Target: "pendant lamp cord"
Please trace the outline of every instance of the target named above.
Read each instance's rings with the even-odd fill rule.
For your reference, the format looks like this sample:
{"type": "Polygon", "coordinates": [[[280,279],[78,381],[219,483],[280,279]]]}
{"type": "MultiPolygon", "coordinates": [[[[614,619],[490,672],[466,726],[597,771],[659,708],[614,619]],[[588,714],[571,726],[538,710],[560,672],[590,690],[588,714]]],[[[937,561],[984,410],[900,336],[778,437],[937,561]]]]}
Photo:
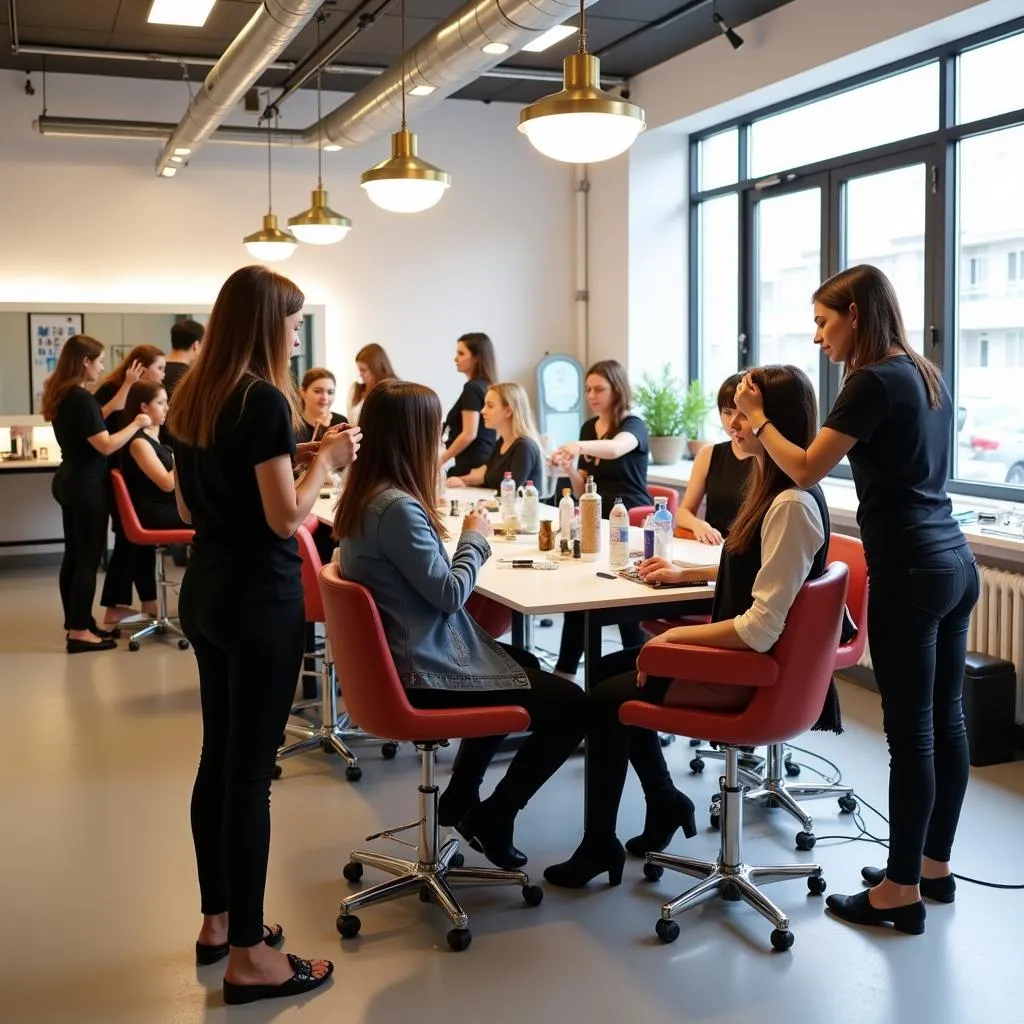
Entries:
{"type": "MultiPolygon", "coordinates": [[[[322,164],[323,142],[323,128],[321,106],[321,90],[322,66],[317,69],[316,81],[317,95],[318,154],[318,189],[322,191],[322,164]]],[[[325,17],[322,7],[317,13],[316,24],[317,53],[319,53],[321,45],[321,25],[325,17]]]]}
{"type": "Polygon", "coordinates": [[[403,132],[407,130],[406,111],[406,91],[405,87],[406,61],[406,7],[405,0],[401,0],[400,18],[401,22],[401,48],[402,52],[401,87],[401,100],[402,120],[401,129],[403,132]]]}
{"type": "Polygon", "coordinates": [[[586,54],[587,32],[586,27],[585,0],[580,0],[580,18],[579,41],[579,54],[586,54]]]}
{"type": "Polygon", "coordinates": [[[271,155],[272,137],[272,115],[268,111],[267,120],[267,143],[268,165],[268,213],[272,213],[272,159],[271,155]]]}

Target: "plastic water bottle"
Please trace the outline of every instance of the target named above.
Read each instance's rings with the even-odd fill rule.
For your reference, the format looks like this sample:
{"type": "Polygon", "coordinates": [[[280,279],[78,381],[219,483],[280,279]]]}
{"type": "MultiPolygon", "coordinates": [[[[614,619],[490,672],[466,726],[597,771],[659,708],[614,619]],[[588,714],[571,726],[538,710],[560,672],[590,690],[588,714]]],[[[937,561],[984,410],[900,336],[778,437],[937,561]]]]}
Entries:
{"type": "Polygon", "coordinates": [[[616,498],[609,516],[609,564],[611,568],[619,569],[627,567],[629,563],[629,517],[621,498],[616,498]]]}
{"type": "Polygon", "coordinates": [[[654,542],[654,556],[670,560],[672,552],[673,517],[667,508],[667,497],[655,497],[655,510],[653,514],[654,542]]]}
{"type": "Polygon", "coordinates": [[[655,536],[654,513],[650,512],[646,517],[643,524],[643,556],[645,560],[654,557],[655,547],[655,536]]]}
{"type": "Polygon", "coordinates": [[[560,535],[564,539],[571,545],[571,532],[575,509],[575,505],[570,488],[563,488],[562,497],[558,505],[559,515],[559,523],[560,535]]]}
{"type": "Polygon", "coordinates": [[[500,509],[504,523],[516,519],[516,503],[517,493],[516,484],[512,477],[511,472],[506,471],[500,485],[500,509]]]}
{"type": "Polygon", "coordinates": [[[522,490],[522,509],[521,518],[523,530],[527,533],[537,533],[539,529],[539,493],[532,480],[528,480],[522,490]]]}

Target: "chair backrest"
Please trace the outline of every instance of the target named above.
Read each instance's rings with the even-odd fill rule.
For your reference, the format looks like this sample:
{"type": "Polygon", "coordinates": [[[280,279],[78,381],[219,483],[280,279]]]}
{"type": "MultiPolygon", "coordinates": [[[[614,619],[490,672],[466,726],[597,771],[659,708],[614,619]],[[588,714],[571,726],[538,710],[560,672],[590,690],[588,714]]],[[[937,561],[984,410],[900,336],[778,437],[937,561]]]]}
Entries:
{"type": "Polygon", "coordinates": [[[866,645],[867,631],[867,616],[869,589],[867,569],[863,546],[860,539],[839,534],[831,534],[827,562],[844,562],[849,571],[846,606],[857,629],[857,635],[849,644],[840,645],[841,659],[840,667],[847,667],[858,662],[862,656],[866,645]]]}
{"type": "Polygon", "coordinates": [[[124,533],[128,540],[136,544],[146,545],[147,541],[143,539],[138,539],[144,530],[135,509],[125,480],[121,471],[117,469],[112,469],[110,475],[115,503],[124,533]]]}
{"type": "Polygon", "coordinates": [[[647,516],[654,512],[654,505],[642,505],[633,507],[628,510],[629,523],[631,527],[641,528],[646,520],[647,516]]]}
{"type": "Polygon", "coordinates": [[[512,612],[510,608],[480,594],[472,593],[467,600],[464,607],[466,611],[476,622],[484,632],[494,639],[498,639],[510,631],[512,627],[512,612]]]}
{"type": "Polygon", "coordinates": [[[306,622],[325,622],[324,608],[320,588],[320,575],[322,567],[320,557],[311,533],[304,524],[296,532],[296,537],[302,562],[302,581],[306,622]]]}

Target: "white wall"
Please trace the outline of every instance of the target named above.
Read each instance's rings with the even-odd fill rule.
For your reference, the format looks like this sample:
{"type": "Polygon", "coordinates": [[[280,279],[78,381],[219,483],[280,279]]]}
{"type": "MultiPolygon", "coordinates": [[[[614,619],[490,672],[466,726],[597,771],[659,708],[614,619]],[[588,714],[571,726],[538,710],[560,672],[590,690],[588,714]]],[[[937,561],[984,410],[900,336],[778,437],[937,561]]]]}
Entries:
{"type": "MultiPolygon", "coordinates": [[[[276,267],[303,287],[309,303],[325,307],[326,361],[344,383],[354,376],[353,354],[368,341],[384,344],[401,376],[434,386],[448,403],[462,384],[452,365],[456,336],[469,330],[486,330],[497,343],[501,376],[532,384],[534,365],[549,351],[572,351],[572,175],[566,167],[541,157],[516,130],[517,106],[450,101],[419,119],[411,112],[423,156],[451,173],[454,184],[435,210],[407,218],[374,208],[358,186],[358,173],[387,156],[389,139],[355,150],[325,155],[325,182],[332,206],[355,221],[350,235],[336,247],[305,247],[276,267]]],[[[240,239],[259,228],[266,205],[266,149],[207,143],[173,181],[153,174],[157,143],[38,137],[30,127],[41,106],[41,82],[33,99],[23,95],[24,74],[0,71],[0,183],[7,243],[0,247],[0,302],[162,304],[187,309],[210,305],[227,274],[250,261],[240,239]]],[[[47,84],[48,112],[54,115],[177,121],[186,99],[183,83],[50,75],[47,84]]],[[[274,206],[281,222],[308,207],[315,180],[315,151],[274,149],[274,206]]],[[[313,119],[312,97],[303,95],[285,105],[282,127],[303,127],[313,119]]],[[[231,122],[254,124],[254,117],[240,112],[231,122]]]]}

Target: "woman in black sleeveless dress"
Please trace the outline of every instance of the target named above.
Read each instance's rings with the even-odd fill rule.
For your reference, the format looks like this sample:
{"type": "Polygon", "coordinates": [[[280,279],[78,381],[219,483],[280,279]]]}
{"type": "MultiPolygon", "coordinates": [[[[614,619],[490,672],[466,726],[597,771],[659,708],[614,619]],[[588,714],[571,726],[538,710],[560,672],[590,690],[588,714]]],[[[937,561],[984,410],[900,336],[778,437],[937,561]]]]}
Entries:
{"type": "MultiPolygon", "coordinates": [[[[672,628],[658,640],[726,649],[768,651],[780,637],[789,610],[803,583],[824,573],[829,541],[829,513],[820,489],[801,490],[764,455],[763,448],[745,420],[738,416],[735,429],[743,449],[756,457],[758,479],[746,494],[717,569],[682,569],[662,559],[651,559],[639,568],[650,581],[683,581],[711,576],[718,581],[710,624],[672,628]]],[[[603,659],[598,673],[603,679],[592,692],[588,766],[589,806],[583,841],[569,860],[545,869],[544,879],[559,886],[580,887],[607,870],[611,884],[620,883],[626,854],[616,835],[617,815],[628,764],[632,764],[643,785],[647,808],[644,832],[626,844],[637,855],[665,848],[680,826],[689,838],[696,833],[693,802],[674,787],[655,732],[622,725],[617,717],[621,704],[634,699],[692,707],[739,710],[750,701],[754,690],[740,687],[684,684],[665,678],[647,678],[635,670],[638,648],[603,659]]],[[[777,429],[796,443],[813,436],[817,422],[816,401],[812,385],[804,373],[793,366],[772,366],[753,371],[777,429]]]]}

